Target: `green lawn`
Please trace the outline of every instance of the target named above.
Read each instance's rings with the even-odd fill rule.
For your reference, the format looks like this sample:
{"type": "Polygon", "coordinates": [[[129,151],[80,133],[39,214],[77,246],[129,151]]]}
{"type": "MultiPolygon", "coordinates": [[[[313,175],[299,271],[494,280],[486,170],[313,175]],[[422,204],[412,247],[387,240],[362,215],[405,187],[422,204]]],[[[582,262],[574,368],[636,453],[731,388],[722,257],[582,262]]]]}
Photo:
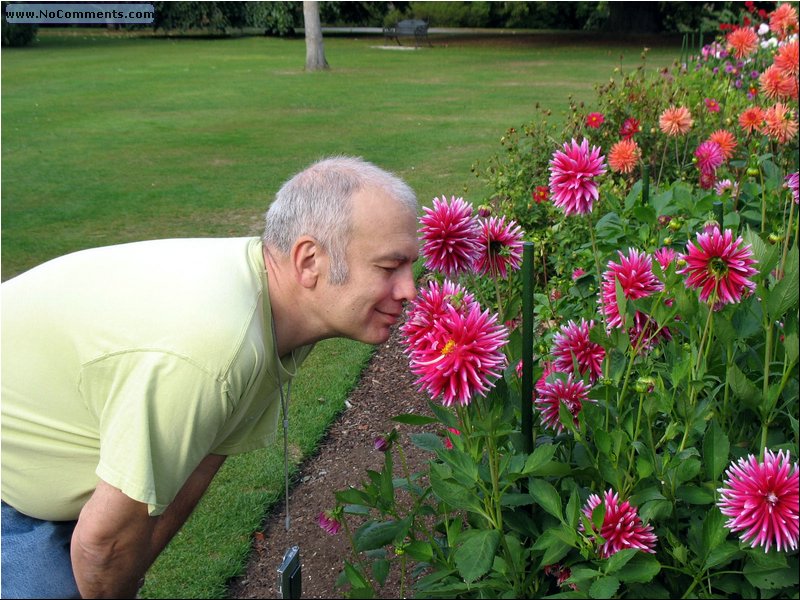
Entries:
{"type": "MultiPolygon", "coordinates": [[[[263,213],[282,180],[326,154],[356,154],[398,173],[415,188],[423,204],[440,195],[461,195],[478,205],[488,193],[469,168],[500,150],[499,140],[509,126],[519,127],[534,118],[537,101],[558,113],[566,110],[568,94],[589,101],[595,84],[609,79],[615,66],[638,66],[643,43],[595,44],[587,36],[525,40],[517,44],[471,45],[452,38],[435,40],[436,47],[411,51],[379,49],[383,38],[329,37],[324,41],[330,72],[304,73],[304,41],[251,37],[224,39],[130,37],[113,34],[47,30],[34,47],[2,50],[2,276],[4,280],[55,256],[83,248],[160,237],[257,235],[263,213]]],[[[229,460],[195,515],[149,573],[144,597],[212,598],[225,596],[225,583],[246,565],[250,535],[282,492],[281,447],[229,460]]],[[[328,341],[313,354],[294,389],[292,426],[293,464],[313,450],[340,409],[371,351],[368,346],[346,341],[328,341]]],[[[678,56],[680,44],[651,44],[648,65],[667,66],[678,56]]]]}

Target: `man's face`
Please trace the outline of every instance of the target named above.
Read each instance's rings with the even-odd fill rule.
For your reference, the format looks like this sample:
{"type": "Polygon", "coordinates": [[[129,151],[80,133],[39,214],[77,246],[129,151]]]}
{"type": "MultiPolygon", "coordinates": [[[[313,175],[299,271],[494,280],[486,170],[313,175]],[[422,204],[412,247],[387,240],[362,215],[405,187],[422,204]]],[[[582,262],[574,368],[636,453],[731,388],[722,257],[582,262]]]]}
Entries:
{"type": "Polygon", "coordinates": [[[405,302],[415,299],[416,289],[411,266],[418,256],[417,216],[381,190],[367,188],[353,196],[353,231],[346,253],[349,275],[344,285],[333,286],[329,283],[326,274],[322,284],[321,308],[334,335],[345,337],[372,344],[383,343],[388,339],[391,327],[401,317],[405,302]]]}

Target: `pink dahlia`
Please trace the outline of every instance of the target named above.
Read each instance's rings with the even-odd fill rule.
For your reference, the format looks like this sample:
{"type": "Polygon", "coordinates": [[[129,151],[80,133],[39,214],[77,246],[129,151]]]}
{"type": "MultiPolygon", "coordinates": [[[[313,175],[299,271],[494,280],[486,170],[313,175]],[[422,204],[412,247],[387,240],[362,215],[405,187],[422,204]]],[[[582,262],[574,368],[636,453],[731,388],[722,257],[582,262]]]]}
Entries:
{"type": "Polygon", "coordinates": [[[334,535],[338,533],[342,527],[341,523],[331,511],[324,511],[319,514],[317,520],[320,527],[330,535],[334,535]]]}
{"type": "Polygon", "coordinates": [[[694,154],[697,159],[697,166],[701,173],[708,174],[713,174],[720,165],[724,164],[725,158],[719,143],[711,141],[705,141],[699,145],[694,154]]]}
{"type": "Polygon", "coordinates": [[[705,98],[704,101],[707,110],[712,113],[716,113],[720,112],[720,106],[716,99],[710,98],[705,98]]]}
{"type": "Polygon", "coordinates": [[[595,201],[599,198],[598,186],[594,178],[606,172],[604,157],[600,155],[600,147],[593,146],[590,151],[588,140],[584,139],[580,145],[573,139],[570,144],[565,142],[563,146],[563,151],[556,151],[550,162],[550,188],[554,206],[563,209],[566,215],[581,214],[587,214],[591,212],[595,201]]]}
{"type": "Polygon", "coordinates": [[[778,102],[764,112],[764,124],[762,132],[781,144],[785,144],[796,136],[798,132],[798,123],[796,114],[788,105],[778,102]]]}
{"type": "Polygon", "coordinates": [[[752,547],[761,546],[767,553],[773,544],[778,551],[797,550],[800,533],[798,510],[800,499],[800,481],[797,463],[791,464],[788,452],[780,451],[776,454],[767,449],[762,463],[753,455],[749,455],[727,469],[723,487],[718,490],[721,495],[718,505],[722,514],[730,518],[725,525],[733,532],[742,532],[740,539],[752,547]]]}
{"type": "Polygon", "coordinates": [[[419,231],[423,244],[421,251],[425,259],[425,266],[451,277],[460,272],[471,271],[476,256],[479,249],[479,230],[477,221],[473,217],[473,207],[461,198],[451,197],[449,203],[444,196],[440,198],[434,198],[432,207],[424,207],[425,215],[420,218],[421,227],[419,231]]]}
{"type": "Polygon", "coordinates": [[[687,244],[687,254],[679,256],[687,264],[676,272],[686,275],[686,286],[693,288],[701,288],[700,297],[701,301],[725,304],[741,302],[743,292],[752,293],[757,285],[749,279],[758,272],[753,266],[756,262],[750,245],[744,245],[741,236],[734,241],[732,230],[726,230],[722,234],[717,226],[710,233],[697,233],[697,246],[690,241],[687,244]]]}
{"type": "Polygon", "coordinates": [[[669,247],[661,247],[655,251],[653,255],[661,267],[662,271],[666,271],[671,263],[674,262],[677,257],[677,252],[673,249],[669,247]]]}
{"type": "MultiPolygon", "coordinates": [[[[582,513],[591,521],[593,512],[600,504],[604,504],[605,514],[599,534],[603,541],[599,544],[598,551],[601,558],[608,558],[620,550],[631,548],[654,554],[654,549],[657,539],[651,525],[643,525],[636,508],[627,501],[621,503],[618,494],[609,488],[604,494],[602,499],[596,494],[590,494],[582,513]]],[[[597,533],[593,525],[593,533],[597,533]]],[[[583,530],[582,523],[579,528],[583,530]]]]}
{"type": "Polygon", "coordinates": [[[441,284],[437,281],[430,281],[427,288],[421,290],[409,308],[407,317],[401,328],[405,344],[409,350],[413,350],[414,346],[430,331],[434,323],[447,316],[447,307],[451,306],[463,314],[470,305],[475,303],[474,297],[460,285],[445,279],[441,284]]]}
{"type": "Polygon", "coordinates": [[[506,360],[502,347],[506,344],[508,333],[504,327],[497,324],[497,315],[489,315],[489,310],[482,312],[478,303],[472,303],[461,312],[450,305],[445,306],[446,314],[431,325],[429,332],[417,341],[410,350],[409,357],[411,372],[418,376],[417,386],[434,398],[441,396],[444,406],[451,406],[456,402],[467,406],[475,394],[485,395],[501,372],[506,360]]]}
{"type": "Polygon", "coordinates": [[[481,275],[499,276],[506,279],[508,270],[518,270],[522,260],[522,243],[523,231],[512,219],[507,224],[504,217],[491,217],[482,221],[480,225],[480,250],[475,261],[475,271],[481,275]]]}
{"type": "Polygon", "coordinates": [[[590,381],[595,382],[602,373],[602,364],[605,357],[605,351],[603,347],[596,343],[590,341],[590,331],[594,326],[594,321],[586,321],[582,318],[579,324],[571,320],[565,325],[561,327],[559,332],[554,335],[553,342],[553,354],[555,358],[555,370],[565,373],[572,373],[576,363],[580,376],[589,373],[590,381]]]}
{"type": "Polygon", "coordinates": [[[787,2],[779,5],[770,15],[769,22],[770,30],[778,36],[781,40],[793,33],[798,31],[798,14],[796,10],[791,4],[787,2]]]}
{"type": "Polygon", "coordinates": [[[581,412],[583,402],[588,400],[588,393],[591,387],[579,379],[574,380],[571,372],[564,377],[557,377],[550,381],[546,381],[540,385],[537,383],[535,395],[535,404],[540,413],[543,425],[560,433],[565,430],[559,418],[559,412],[561,404],[565,405],[573,417],[573,422],[577,427],[578,423],[577,415],[581,412]]]}
{"type": "Polygon", "coordinates": [[[619,281],[624,297],[629,300],[634,300],[646,297],[663,290],[664,285],[654,274],[652,270],[652,260],[650,256],[643,252],[630,248],[627,257],[619,250],[620,263],[609,261],[607,269],[603,275],[603,280],[601,288],[601,295],[598,301],[606,318],[606,326],[607,330],[623,326],[623,317],[620,313],[616,297],[616,282],[619,281]]]}

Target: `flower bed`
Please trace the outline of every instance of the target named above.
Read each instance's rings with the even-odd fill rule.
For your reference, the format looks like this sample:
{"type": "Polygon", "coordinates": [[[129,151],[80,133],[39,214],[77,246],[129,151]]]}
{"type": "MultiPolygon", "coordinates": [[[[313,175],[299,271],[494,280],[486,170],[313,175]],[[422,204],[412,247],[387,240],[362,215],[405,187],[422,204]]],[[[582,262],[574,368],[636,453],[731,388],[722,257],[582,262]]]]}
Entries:
{"type": "Polygon", "coordinates": [[[574,105],[562,129],[548,123],[548,110],[528,126],[506,132],[503,153],[475,172],[489,181],[496,194],[476,211],[461,198],[436,198],[421,220],[422,252],[429,272],[403,328],[409,364],[437,419],[400,414],[399,423],[440,425],[442,434],[413,434],[409,441],[433,453],[426,473],[395,472],[394,457],[405,442],[393,430],[375,444],[385,455],[384,470],[369,473],[365,486],[336,492],[336,506],[319,517],[325,530],[350,534],[354,553],[343,565],[342,583],[353,597],[374,595],[396,560],[419,597],[796,597],[799,524],[798,418],[798,54],[798,12],[788,3],[767,13],[746,2],[747,12],[694,58],[653,76],[642,67],[600,86],[592,109],[574,105]],[[533,309],[525,313],[521,271],[533,279],[533,309]],[[401,493],[414,501],[401,510],[396,500],[401,493]],[[523,344],[526,329],[535,333],[530,347],[523,344]],[[528,412],[534,411],[532,432],[525,423],[528,412]]]}

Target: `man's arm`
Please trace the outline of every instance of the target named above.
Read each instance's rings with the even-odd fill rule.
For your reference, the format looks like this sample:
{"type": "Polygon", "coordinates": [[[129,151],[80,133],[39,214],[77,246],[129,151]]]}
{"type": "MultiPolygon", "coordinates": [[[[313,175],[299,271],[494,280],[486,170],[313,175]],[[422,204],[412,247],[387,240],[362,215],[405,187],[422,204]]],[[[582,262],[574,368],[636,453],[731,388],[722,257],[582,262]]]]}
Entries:
{"type": "Polygon", "coordinates": [[[146,504],[133,500],[116,488],[101,481],[90,499],[83,508],[72,538],[71,551],[72,565],[78,588],[83,598],[134,598],[142,576],[190,515],[225,459],[219,455],[208,455],[190,476],[175,499],[161,516],[153,517],[148,516],[146,504]]]}

